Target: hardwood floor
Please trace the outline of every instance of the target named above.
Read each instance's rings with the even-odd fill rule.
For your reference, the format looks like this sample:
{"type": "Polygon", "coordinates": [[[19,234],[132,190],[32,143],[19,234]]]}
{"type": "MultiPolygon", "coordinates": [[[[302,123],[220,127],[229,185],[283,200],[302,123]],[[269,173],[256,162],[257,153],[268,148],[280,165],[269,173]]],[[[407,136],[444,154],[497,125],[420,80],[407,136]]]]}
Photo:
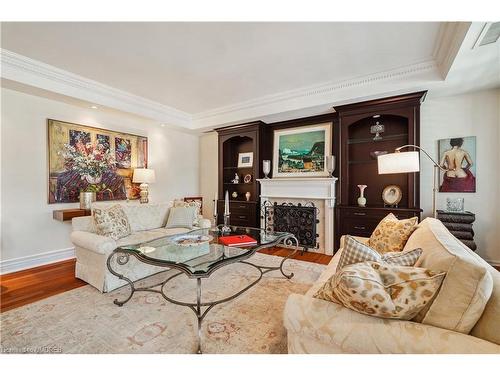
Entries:
{"type": "Polygon", "coordinates": [[[34,302],[48,297],[54,295],[86,285],[84,281],[75,278],[75,259],[68,260],[0,276],[0,311],[2,312],[34,302]]]}
{"type": "MultiPolygon", "coordinates": [[[[323,254],[309,252],[305,252],[302,256],[300,252],[298,252],[291,258],[293,259],[322,264],[328,264],[333,257],[323,254]]],[[[278,256],[284,257],[289,255],[292,250],[287,249],[283,248],[275,247],[273,248],[263,249],[259,251],[261,253],[278,256]]]]}
{"type": "MultiPolygon", "coordinates": [[[[59,262],[13,273],[0,276],[0,311],[3,312],[67,291],[86,285],[84,281],[75,278],[75,259],[59,262]]],[[[304,253],[304,255],[298,253],[292,258],[295,259],[323,264],[328,264],[332,257],[327,255],[312,253],[304,253]]],[[[285,257],[290,254],[291,250],[280,248],[271,248],[260,250],[261,253],[285,257]]]]}

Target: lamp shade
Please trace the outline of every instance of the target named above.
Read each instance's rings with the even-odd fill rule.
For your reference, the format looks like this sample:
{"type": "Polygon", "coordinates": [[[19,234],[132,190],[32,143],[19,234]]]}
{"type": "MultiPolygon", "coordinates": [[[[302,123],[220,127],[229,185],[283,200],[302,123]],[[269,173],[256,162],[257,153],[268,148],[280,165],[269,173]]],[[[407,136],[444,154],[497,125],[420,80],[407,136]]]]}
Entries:
{"type": "Polygon", "coordinates": [[[155,181],[155,173],[153,169],[139,168],[138,168],[134,170],[133,177],[133,182],[136,183],[154,183],[155,181]]]}
{"type": "Polygon", "coordinates": [[[378,174],[387,174],[404,173],[417,172],[420,170],[419,165],[419,151],[409,151],[407,152],[397,152],[378,156],[377,160],[378,164],[378,174]]]}

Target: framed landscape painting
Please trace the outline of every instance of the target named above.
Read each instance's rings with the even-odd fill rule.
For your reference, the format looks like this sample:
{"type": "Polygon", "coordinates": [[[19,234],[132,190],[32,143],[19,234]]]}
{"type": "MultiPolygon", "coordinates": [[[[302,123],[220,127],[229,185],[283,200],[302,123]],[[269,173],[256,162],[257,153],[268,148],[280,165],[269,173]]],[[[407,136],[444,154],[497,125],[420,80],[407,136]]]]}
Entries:
{"type": "Polygon", "coordinates": [[[148,142],[146,137],[60,121],[48,119],[48,203],[70,203],[79,201],[79,195],[81,191],[95,191],[97,200],[113,200],[140,199],[139,185],[132,183],[133,169],[138,168],[147,168],[147,162],[148,142]]]}
{"type": "Polygon", "coordinates": [[[273,177],[328,177],[329,173],[326,169],[325,161],[327,156],[331,156],[331,123],[323,123],[315,125],[279,130],[274,131],[273,164],[273,177]]]}

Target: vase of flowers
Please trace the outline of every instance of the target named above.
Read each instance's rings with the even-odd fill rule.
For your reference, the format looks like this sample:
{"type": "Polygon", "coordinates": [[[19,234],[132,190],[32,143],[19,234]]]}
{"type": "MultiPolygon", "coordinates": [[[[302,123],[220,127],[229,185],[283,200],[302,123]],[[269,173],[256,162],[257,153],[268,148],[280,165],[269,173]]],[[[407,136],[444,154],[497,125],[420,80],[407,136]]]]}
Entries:
{"type": "MultiPolygon", "coordinates": [[[[116,161],[114,157],[110,152],[109,148],[105,148],[102,144],[89,142],[85,143],[78,141],[75,145],[65,144],[62,154],[65,160],[65,165],[67,170],[74,170],[80,175],[81,179],[86,181],[90,187],[94,186],[95,187],[101,183],[104,173],[111,170],[114,170],[116,161]]],[[[97,189],[90,189],[95,193],[97,189]]]]}
{"type": "Polygon", "coordinates": [[[358,206],[363,207],[365,207],[366,203],[366,199],[364,196],[364,190],[366,189],[367,185],[357,185],[360,191],[360,195],[357,200],[358,206]]]}

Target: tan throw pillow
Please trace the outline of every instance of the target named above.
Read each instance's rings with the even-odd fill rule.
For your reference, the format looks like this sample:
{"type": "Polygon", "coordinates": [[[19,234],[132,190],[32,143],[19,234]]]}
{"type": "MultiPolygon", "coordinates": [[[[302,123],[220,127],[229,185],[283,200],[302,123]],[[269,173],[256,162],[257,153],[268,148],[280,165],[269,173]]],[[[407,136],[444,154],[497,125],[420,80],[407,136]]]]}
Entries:
{"type": "Polygon", "coordinates": [[[373,249],[357,240],[351,236],[347,235],[344,243],[344,247],[337,266],[337,272],[347,265],[369,261],[373,261],[382,263],[386,263],[404,266],[413,266],[421,255],[422,251],[420,248],[409,250],[402,252],[395,252],[387,253],[382,255],[373,249]]]}
{"type": "Polygon", "coordinates": [[[121,206],[117,204],[107,208],[93,208],[93,216],[97,234],[110,237],[116,240],[127,236],[131,234],[131,228],[126,214],[121,206]]]}
{"type": "Polygon", "coordinates": [[[434,273],[428,269],[384,264],[373,262],[364,262],[346,266],[339,272],[332,276],[314,296],[318,298],[340,303],[347,308],[368,315],[384,318],[410,320],[431,301],[439,289],[446,273],[434,273]]]}
{"type": "Polygon", "coordinates": [[[172,207],[170,210],[168,220],[165,228],[184,228],[193,229],[193,222],[196,211],[196,207],[191,206],[189,207],[172,207]]]}
{"type": "MultiPolygon", "coordinates": [[[[445,271],[446,275],[441,288],[433,303],[417,315],[414,320],[426,324],[467,334],[476,328],[478,321],[482,321],[491,297],[495,293],[491,267],[481,258],[452,235],[438,219],[426,218],[408,240],[406,247],[411,248],[417,245],[422,248],[423,252],[416,265],[435,271],[445,271]]],[[[500,325],[498,315],[496,320],[490,321],[488,332],[488,341],[500,342],[500,325]]]]}
{"type": "Polygon", "coordinates": [[[389,252],[401,251],[404,247],[408,239],[415,229],[417,228],[418,218],[415,217],[408,219],[399,220],[391,213],[381,220],[381,221],[373,232],[367,244],[381,254],[389,252]]]}
{"type": "Polygon", "coordinates": [[[200,201],[196,201],[186,202],[182,200],[175,200],[174,203],[173,207],[195,207],[195,216],[193,222],[193,226],[198,226],[199,224],[199,217],[201,214],[201,203],[200,201]]]}

